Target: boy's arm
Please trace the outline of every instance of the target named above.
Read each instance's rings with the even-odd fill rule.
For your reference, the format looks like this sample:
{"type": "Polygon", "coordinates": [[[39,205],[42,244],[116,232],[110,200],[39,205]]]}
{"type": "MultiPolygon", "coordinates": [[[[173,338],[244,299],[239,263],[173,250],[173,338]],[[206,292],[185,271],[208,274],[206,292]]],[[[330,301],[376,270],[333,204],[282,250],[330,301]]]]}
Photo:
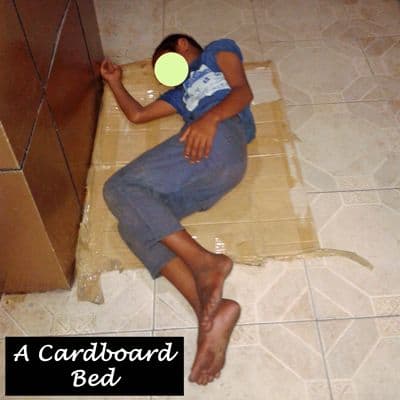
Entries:
{"type": "Polygon", "coordinates": [[[218,123],[223,120],[232,117],[244,109],[253,99],[253,95],[245,74],[242,62],[237,55],[231,52],[226,52],[222,51],[217,53],[216,57],[217,63],[224,75],[227,82],[231,88],[231,92],[218,104],[209,110],[204,116],[218,123]]]}
{"type": "Polygon", "coordinates": [[[114,95],[119,106],[129,120],[134,123],[143,123],[162,117],[176,113],[176,109],[171,105],[165,101],[158,99],[146,106],[143,106],[130,95],[123,85],[121,80],[122,76],[122,72],[121,67],[108,60],[104,60],[101,65],[101,72],[102,76],[108,83],[114,95]]]}
{"type": "Polygon", "coordinates": [[[237,55],[231,52],[223,51],[219,51],[216,56],[217,62],[227,82],[231,88],[230,92],[223,100],[208,111],[200,118],[190,125],[183,133],[180,140],[185,142],[185,148],[184,153],[186,158],[190,159],[191,162],[199,162],[201,158],[207,157],[211,150],[212,144],[217,128],[218,123],[223,120],[231,117],[242,111],[250,102],[254,98],[246,77],[242,62],[237,55]]]}

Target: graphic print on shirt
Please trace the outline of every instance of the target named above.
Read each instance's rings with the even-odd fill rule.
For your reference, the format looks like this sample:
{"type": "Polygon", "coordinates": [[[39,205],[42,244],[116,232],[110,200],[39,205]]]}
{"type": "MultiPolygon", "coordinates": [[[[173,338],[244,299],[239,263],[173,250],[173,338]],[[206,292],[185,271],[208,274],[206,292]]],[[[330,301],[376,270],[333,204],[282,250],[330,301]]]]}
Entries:
{"type": "Polygon", "coordinates": [[[189,78],[185,81],[183,85],[185,92],[183,96],[183,101],[189,111],[193,111],[203,98],[211,95],[220,90],[230,89],[230,87],[226,81],[222,72],[213,72],[210,68],[203,64],[202,64],[198,70],[191,72],[189,78]]]}

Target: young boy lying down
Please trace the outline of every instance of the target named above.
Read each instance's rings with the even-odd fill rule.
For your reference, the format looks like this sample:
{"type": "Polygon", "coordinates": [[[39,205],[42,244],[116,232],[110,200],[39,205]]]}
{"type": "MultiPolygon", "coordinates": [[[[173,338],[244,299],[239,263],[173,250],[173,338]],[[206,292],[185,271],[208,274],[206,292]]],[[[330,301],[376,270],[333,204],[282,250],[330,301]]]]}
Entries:
{"type": "Polygon", "coordinates": [[[185,123],[178,133],[140,156],[119,170],[105,183],[103,192],[106,203],[118,221],[118,229],[121,236],[132,251],[143,263],[154,279],[162,275],[175,286],[191,305],[199,320],[198,349],[188,380],[204,385],[219,377],[225,361],[225,355],[230,336],[240,314],[240,307],[237,302],[222,297],[224,281],[232,269],[233,261],[225,255],[212,253],[196,242],[180,223],[182,218],[198,211],[206,210],[240,182],[245,172],[247,161],[247,144],[255,137],[255,125],[249,106],[253,96],[245,75],[241,51],[233,40],[222,39],[211,42],[204,49],[190,36],[183,34],[173,34],[165,38],[155,50],[152,60],[154,66],[158,58],[166,52],[176,52],[183,56],[189,65],[189,74],[182,84],[168,91],[147,106],[141,106],[126,90],[121,82],[122,72],[120,67],[108,60],[104,60],[101,66],[101,74],[110,87],[121,109],[131,122],[139,124],[176,113],[182,116],[185,123]]]}

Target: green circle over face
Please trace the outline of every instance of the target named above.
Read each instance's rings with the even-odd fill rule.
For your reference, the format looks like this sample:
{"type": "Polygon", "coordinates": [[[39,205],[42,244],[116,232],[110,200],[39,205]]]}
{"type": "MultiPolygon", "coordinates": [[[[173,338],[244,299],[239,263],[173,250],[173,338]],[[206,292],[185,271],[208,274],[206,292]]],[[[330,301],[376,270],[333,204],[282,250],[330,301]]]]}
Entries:
{"type": "Polygon", "coordinates": [[[189,68],[187,62],[183,56],[175,52],[169,52],[160,56],[157,60],[154,67],[154,72],[157,79],[160,83],[166,86],[176,86],[182,83],[186,78],[188,74],[189,68]]]}

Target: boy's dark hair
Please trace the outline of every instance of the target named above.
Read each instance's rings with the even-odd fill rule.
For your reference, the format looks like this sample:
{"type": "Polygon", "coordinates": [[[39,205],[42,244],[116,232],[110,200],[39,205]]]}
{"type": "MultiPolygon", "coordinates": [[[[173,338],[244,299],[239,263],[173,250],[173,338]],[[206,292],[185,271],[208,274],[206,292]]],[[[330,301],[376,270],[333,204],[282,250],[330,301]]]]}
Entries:
{"type": "Polygon", "coordinates": [[[189,35],[181,33],[174,33],[176,34],[171,34],[164,38],[160,44],[156,48],[153,54],[152,59],[152,64],[154,68],[155,63],[162,52],[176,52],[176,46],[178,39],[183,38],[187,39],[190,44],[198,49],[198,50],[203,51],[203,49],[197,41],[189,35]]]}

